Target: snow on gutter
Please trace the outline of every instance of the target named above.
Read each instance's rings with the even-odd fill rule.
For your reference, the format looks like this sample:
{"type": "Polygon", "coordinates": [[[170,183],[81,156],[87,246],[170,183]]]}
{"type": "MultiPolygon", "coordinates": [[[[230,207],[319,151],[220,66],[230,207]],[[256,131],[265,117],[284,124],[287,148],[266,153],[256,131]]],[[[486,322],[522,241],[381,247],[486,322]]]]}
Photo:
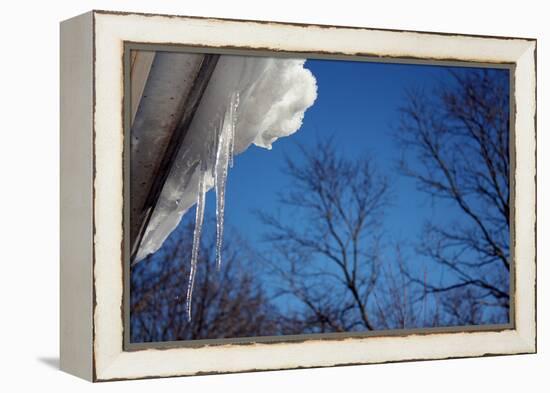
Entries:
{"type": "MultiPolygon", "coordinates": [[[[221,252],[226,178],[234,154],[241,154],[252,144],[269,149],[278,138],[291,135],[300,128],[305,111],[313,104],[317,96],[316,80],[310,71],[304,68],[304,60],[222,55],[218,60],[179,148],[170,168],[166,171],[167,177],[147,224],[132,263],[136,263],[160,248],[164,241],[177,226],[184,214],[197,203],[190,278],[187,295],[187,313],[191,317],[191,299],[203,221],[205,193],[212,188],[216,188],[217,244],[217,264],[221,264],[221,252]]],[[[134,127],[132,127],[132,151],[150,150],[142,144],[155,142],[153,135],[134,140],[134,127]]],[[[144,128],[143,133],[154,134],[151,128],[144,128]]],[[[140,103],[136,123],[142,109],[140,103]]]]}

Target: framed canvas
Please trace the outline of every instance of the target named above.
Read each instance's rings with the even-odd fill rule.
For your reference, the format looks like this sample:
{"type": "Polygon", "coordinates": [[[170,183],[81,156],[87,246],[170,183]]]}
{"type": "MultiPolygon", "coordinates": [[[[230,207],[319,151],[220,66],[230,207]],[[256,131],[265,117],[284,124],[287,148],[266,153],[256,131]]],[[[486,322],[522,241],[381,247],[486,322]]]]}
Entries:
{"type": "Polygon", "coordinates": [[[536,39],[498,37],[97,11],[61,22],[61,369],[85,379],[99,381],[514,354],[536,353],[536,39]]]}

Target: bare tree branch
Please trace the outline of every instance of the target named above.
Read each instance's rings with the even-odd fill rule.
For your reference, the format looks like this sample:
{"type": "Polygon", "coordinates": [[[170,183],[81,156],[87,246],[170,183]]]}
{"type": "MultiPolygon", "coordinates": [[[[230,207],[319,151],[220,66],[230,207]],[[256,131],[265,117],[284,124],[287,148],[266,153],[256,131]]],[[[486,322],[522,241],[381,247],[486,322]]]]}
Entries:
{"type": "MultiPolygon", "coordinates": [[[[510,217],[509,100],[508,75],[502,71],[487,69],[452,71],[453,82],[442,85],[431,96],[420,90],[408,91],[405,104],[401,109],[401,120],[397,132],[397,137],[403,147],[404,157],[401,163],[401,169],[404,174],[416,180],[419,189],[436,198],[452,201],[461,217],[459,223],[450,221],[446,224],[428,223],[424,238],[419,250],[453,274],[454,279],[444,284],[424,283],[417,277],[413,280],[431,293],[456,293],[460,290],[474,300],[490,295],[506,314],[509,307],[509,277],[510,264],[509,243],[510,217]]],[[[457,308],[446,308],[455,312],[457,308]]]]}

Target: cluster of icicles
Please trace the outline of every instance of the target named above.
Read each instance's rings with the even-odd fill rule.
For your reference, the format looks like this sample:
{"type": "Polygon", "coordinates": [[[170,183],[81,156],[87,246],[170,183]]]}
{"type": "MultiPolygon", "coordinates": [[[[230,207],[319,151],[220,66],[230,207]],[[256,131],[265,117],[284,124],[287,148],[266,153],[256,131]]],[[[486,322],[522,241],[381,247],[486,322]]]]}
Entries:
{"type": "Polygon", "coordinates": [[[212,188],[216,189],[216,263],[219,270],[222,260],[222,247],[224,226],[225,192],[228,172],[232,164],[234,155],[241,154],[253,145],[269,150],[277,139],[291,135],[300,129],[305,111],[312,106],[317,97],[316,79],[310,71],[304,67],[305,59],[270,58],[222,55],[219,60],[209,82],[166,181],[146,229],[133,263],[137,263],[158,250],[171,233],[175,230],[188,210],[195,205],[196,212],[189,280],[187,285],[186,312],[190,321],[194,283],[199,259],[201,235],[203,231],[205,203],[205,194],[212,188]]]}
{"type": "Polygon", "coordinates": [[[199,187],[196,208],[195,226],[193,236],[193,240],[190,271],[187,289],[186,304],[187,319],[191,321],[192,309],[192,297],[198,261],[201,237],[204,219],[206,187],[209,167],[215,182],[216,202],[216,266],[219,271],[222,261],[222,254],[225,204],[225,190],[229,168],[233,166],[235,131],[237,120],[237,111],[239,104],[239,93],[235,91],[232,95],[228,106],[223,117],[221,118],[217,133],[214,133],[216,142],[212,144],[213,148],[201,160],[199,164],[200,173],[199,178],[199,187]]]}

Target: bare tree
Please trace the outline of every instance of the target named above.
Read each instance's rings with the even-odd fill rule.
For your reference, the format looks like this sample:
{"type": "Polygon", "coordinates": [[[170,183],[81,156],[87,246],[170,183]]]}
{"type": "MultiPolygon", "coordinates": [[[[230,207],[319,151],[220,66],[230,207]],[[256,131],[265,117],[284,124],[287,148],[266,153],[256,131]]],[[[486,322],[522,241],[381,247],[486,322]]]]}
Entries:
{"type": "MultiPolygon", "coordinates": [[[[375,306],[375,313],[379,329],[386,329],[434,327],[442,326],[441,303],[432,295],[429,300],[424,287],[415,285],[415,281],[410,279],[410,260],[406,260],[401,251],[401,246],[397,244],[392,254],[387,253],[386,258],[388,259],[381,269],[380,282],[373,294],[375,306]]],[[[425,278],[427,274],[425,269],[420,276],[425,278]]]]}
{"type": "Polygon", "coordinates": [[[274,256],[263,258],[271,269],[272,281],[277,288],[277,296],[290,297],[290,302],[301,304],[301,309],[287,316],[287,333],[307,333],[353,331],[408,327],[408,318],[399,319],[389,315],[385,307],[397,301],[409,308],[408,300],[395,298],[390,301],[385,297],[376,301],[374,294],[378,287],[386,285],[388,281],[380,274],[389,274],[381,255],[380,227],[383,211],[389,200],[388,180],[377,171],[371,159],[367,157],[358,159],[341,157],[336,152],[332,140],[322,141],[310,149],[300,147],[302,158],[286,159],[285,171],[292,182],[291,187],[280,195],[280,203],[285,207],[286,217],[280,217],[259,213],[260,218],[270,229],[266,239],[274,245],[274,256]],[[290,214],[297,220],[290,220],[290,214]]]}
{"type": "Polygon", "coordinates": [[[445,280],[424,280],[416,275],[414,280],[425,288],[427,293],[438,294],[451,323],[472,324],[507,321],[510,301],[509,284],[510,258],[509,242],[510,236],[510,196],[509,97],[508,72],[504,70],[483,69],[451,71],[452,82],[443,84],[433,93],[428,94],[421,90],[413,90],[408,93],[401,115],[397,136],[404,149],[404,159],[401,166],[403,173],[415,179],[419,189],[443,203],[447,202],[455,208],[448,218],[427,223],[419,251],[445,269],[445,280]]]}
{"type": "Polygon", "coordinates": [[[192,319],[188,321],[185,309],[185,291],[188,281],[194,223],[189,222],[179,226],[177,230],[166,242],[161,250],[133,267],[131,273],[131,342],[149,342],[260,336],[277,334],[279,330],[277,313],[277,309],[270,304],[259,278],[250,267],[253,263],[245,253],[237,251],[242,248],[237,237],[228,235],[223,251],[224,259],[220,272],[216,268],[215,245],[215,236],[207,233],[201,245],[192,309],[192,319]]]}

